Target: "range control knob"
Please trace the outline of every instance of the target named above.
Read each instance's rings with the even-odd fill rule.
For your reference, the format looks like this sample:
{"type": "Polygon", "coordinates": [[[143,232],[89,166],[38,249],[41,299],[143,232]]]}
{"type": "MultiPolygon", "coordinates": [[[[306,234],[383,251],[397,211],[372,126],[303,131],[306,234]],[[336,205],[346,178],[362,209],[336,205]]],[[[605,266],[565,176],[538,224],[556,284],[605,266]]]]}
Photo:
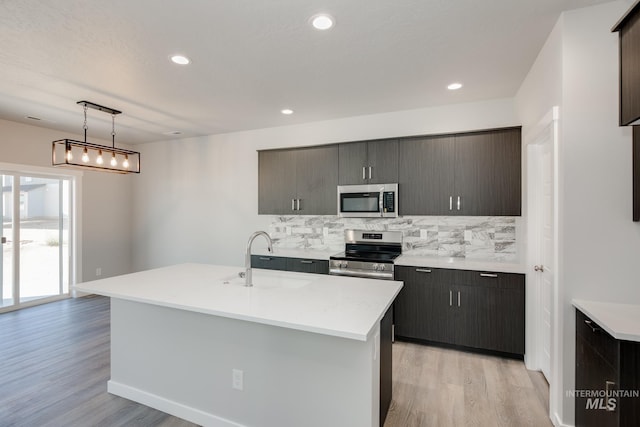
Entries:
{"type": "Polygon", "coordinates": [[[345,261],[346,262],[341,262],[339,266],[341,267],[339,268],[346,268],[348,267],[348,263],[345,261]]]}
{"type": "Polygon", "coordinates": [[[379,264],[375,264],[374,263],[373,268],[375,271],[379,271],[380,270],[380,266],[379,264]]]}
{"type": "Polygon", "coordinates": [[[385,271],[386,267],[385,264],[380,264],[379,266],[379,270],[381,271],[385,271]]]}

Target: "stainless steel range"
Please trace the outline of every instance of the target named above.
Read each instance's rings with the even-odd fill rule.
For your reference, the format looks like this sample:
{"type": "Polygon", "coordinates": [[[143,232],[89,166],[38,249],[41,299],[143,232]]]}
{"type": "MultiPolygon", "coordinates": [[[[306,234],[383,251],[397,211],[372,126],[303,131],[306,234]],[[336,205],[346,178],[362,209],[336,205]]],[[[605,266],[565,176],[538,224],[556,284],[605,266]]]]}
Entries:
{"type": "Polygon", "coordinates": [[[394,261],[402,252],[402,232],[394,231],[345,230],[345,252],[330,257],[330,274],[337,275],[394,280],[394,261]]]}

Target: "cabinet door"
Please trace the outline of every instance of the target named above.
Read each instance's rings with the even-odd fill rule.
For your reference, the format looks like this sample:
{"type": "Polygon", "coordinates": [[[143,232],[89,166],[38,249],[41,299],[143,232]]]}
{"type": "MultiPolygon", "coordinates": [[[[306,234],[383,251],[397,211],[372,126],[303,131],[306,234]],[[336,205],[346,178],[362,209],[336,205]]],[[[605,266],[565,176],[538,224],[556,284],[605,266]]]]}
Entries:
{"type": "Polygon", "coordinates": [[[287,271],[302,272],[306,273],[329,274],[329,262],[325,260],[307,259],[291,258],[287,258],[286,267],[287,271]]]}
{"type": "Polygon", "coordinates": [[[455,213],[461,215],[521,215],[521,147],[520,128],[455,135],[455,166],[454,201],[455,213]]]}
{"type": "Polygon", "coordinates": [[[480,323],[481,319],[481,309],[480,299],[481,290],[476,286],[457,285],[450,287],[452,294],[452,300],[451,317],[453,318],[454,332],[454,338],[453,342],[458,345],[476,348],[483,348],[483,338],[481,334],[485,327],[480,323]]]}
{"type": "Polygon", "coordinates": [[[368,182],[375,184],[398,183],[398,140],[380,140],[378,141],[369,141],[367,145],[367,174],[368,182]],[[369,166],[371,169],[369,172],[369,166]]]}
{"type": "Polygon", "coordinates": [[[296,196],[296,175],[295,150],[276,150],[274,151],[261,151],[258,153],[259,157],[259,175],[258,214],[293,214],[292,205],[292,201],[296,196]]]}
{"type": "Polygon", "coordinates": [[[640,80],[640,14],[635,10],[629,17],[627,22],[620,31],[620,92],[620,116],[619,121],[620,126],[625,126],[630,124],[640,118],[640,87],[638,83],[640,80]]]}
{"type": "Polygon", "coordinates": [[[395,279],[404,281],[404,286],[397,297],[394,304],[395,328],[395,335],[406,337],[446,343],[452,342],[453,332],[453,326],[449,318],[451,314],[451,296],[447,270],[418,267],[396,266],[395,279]]]}
{"type": "Polygon", "coordinates": [[[367,142],[355,142],[339,144],[339,185],[358,184],[364,184],[368,183],[368,170],[366,170],[367,162],[367,142]]]}
{"type": "Polygon", "coordinates": [[[456,271],[454,281],[454,298],[457,305],[460,297],[456,320],[456,344],[477,348],[499,351],[516,354],[524,355],[525,288],[525,276],[520,274],[494,273],[475,271],[456,271]]]}
{"type": "Polygon", "coordinates": [[[399,214],[404,215],[451,215],[450,206],[450,197],[453,197],[454,181],[454,137],[450,136],[443,137],[426,137],[406,139],[399,143],[399,214]]]}
{"type": "MultiPolygon", "coordinates": [[[[576,335],[576,359],[575,386],[576,390],[587,390],[595,393],[606,393],[606,381],[616,382],[617,375],[614,367],[605,361],[584,336],[576,335]]],[[[575,396],[575,427],[613,427],[619,425],[619,416],[621,409],[618,405],[621,399],[616,399],[616,408],[613,412],[606,409],[607,399],[598,397],[590,398],[575,396]]],[[[609,390],[613,390],[619,388],[614,385],[609,390]]]]}
{"type": "Polygon", "coordinates": [[[299,209],[297,204],[295,213],[305,215],[337,215],[338,155],[338,146],[322,146],[296,150],[296,172],[295,176],[297,180],[296,197],[299,201],[299,209]]]}

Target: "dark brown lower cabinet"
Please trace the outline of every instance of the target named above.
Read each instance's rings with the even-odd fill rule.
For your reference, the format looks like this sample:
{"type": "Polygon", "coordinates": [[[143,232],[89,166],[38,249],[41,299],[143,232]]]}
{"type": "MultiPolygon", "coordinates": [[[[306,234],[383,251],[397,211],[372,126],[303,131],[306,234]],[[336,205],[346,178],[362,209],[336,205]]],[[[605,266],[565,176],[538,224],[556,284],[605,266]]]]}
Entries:
{"type": "Polygon", "coordinates": [[[380,328],[380,406],[380,413],[379,418],[380,422],[380,426],[383,426],[392,400],[392,349],[393,327],[393,306],[391,306],[386,313],[381,321],[380,328]]]}
{"type": "Polygon", "coordinates": [[[395,278],[405,283],[394,304],[395,337],[402,337],[520,355],[524,355],[525,275],[515,274],[457,270],[402,266],[396,266],[395,278]]]}
{"type": "Polygon", "coordinates": [[[268,269],[286,271],[325,274],[329,274],[329,263],[327,260],[309,259],[294,258],[274,256],[252,255],[251,258],[251,266],[254,268],[268,269]]]}
{"type": "Polygon", "coordinates": [[[289,271],[310,273],[323,274],[329,274],[329,262],[325,260],[308,259],[292,258],[287,258],[286,266],[286,270],[289,271]]]}
{"type": "Polygon", "coordinates": [[[576,319],[575,422],[576,427],[589,426],[607,427],[612,426],[640,426],[640,397],[628,396],[620,393],[633,392],[640,393],[640,343],[615,339],[588,317],[580,311],[576,309],[576,319]]]}

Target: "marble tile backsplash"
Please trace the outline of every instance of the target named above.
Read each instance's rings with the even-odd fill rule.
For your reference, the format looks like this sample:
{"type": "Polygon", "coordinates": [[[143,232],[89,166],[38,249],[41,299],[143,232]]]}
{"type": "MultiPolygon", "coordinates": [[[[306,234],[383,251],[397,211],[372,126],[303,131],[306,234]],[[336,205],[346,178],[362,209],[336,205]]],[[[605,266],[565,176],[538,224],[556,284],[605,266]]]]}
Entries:
{"type": "Polygon", "coordinates": [[[274,240],[276,247],[291,249],[306,249],[329,250],[337,252],[344,250],[344,229],[360,229],[384,231],[395,230],[403,232],[403,254],[410,255],[461,257],[469,259],[479,259],[512,261],[517,259],[517,222],[515,217],[460,217],[438,216],[408,216],[384,219],[372,218],[340,218],[336,216],[274,216],[269,227],[269,233],[274,240]]]}

